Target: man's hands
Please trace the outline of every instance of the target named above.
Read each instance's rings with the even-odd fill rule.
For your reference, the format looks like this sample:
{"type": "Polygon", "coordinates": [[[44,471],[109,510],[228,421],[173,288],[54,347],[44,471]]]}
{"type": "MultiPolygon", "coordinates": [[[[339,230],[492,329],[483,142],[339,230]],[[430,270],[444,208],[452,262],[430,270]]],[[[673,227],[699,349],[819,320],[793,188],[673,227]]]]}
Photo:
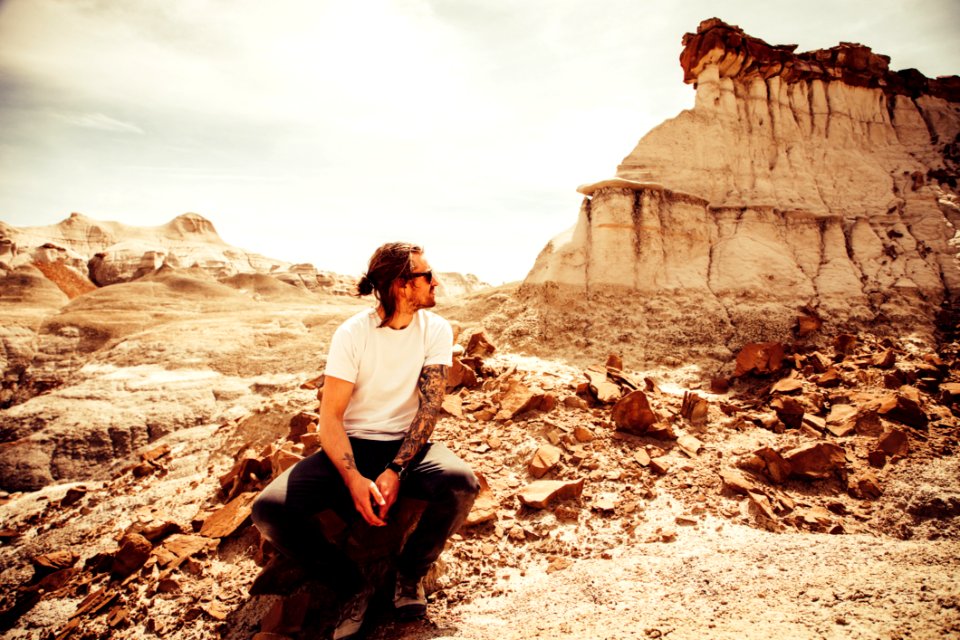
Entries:
{"type": "Polygon", "coordinates": [[[374,526],[385,526],[387,514],[389,510],[395,502],[399,493],[400,483],[397,474],[391,470],[386,470],[380,474],[375,482],[357,473],[352,478],[348,486],[356,509],[368,524],[374,526]]]}

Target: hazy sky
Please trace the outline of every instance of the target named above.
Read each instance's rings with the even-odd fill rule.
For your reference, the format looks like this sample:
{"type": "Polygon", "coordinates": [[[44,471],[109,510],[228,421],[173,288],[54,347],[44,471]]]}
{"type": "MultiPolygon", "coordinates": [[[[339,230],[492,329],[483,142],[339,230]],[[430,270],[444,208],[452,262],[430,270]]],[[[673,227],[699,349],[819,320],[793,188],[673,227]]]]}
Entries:
{"type": "Polygon", "coordinates": [[[268,256],[346,273],[361,273],[373,248],[388,239],[422,242],[435,269],[474,273],[492,283],[522,279],[547,240],[574,223],[581,199],[576,186],[614,175],[617,165],[651,127],[693,105],[694,90],[681,82],[681,37],[714,15],[774,44],[797,43],[800,51],[828,47],[843,41],[861,42],[890,57],[892,69],[915,67],[929,76],[960,73],[960,0],[662,2],[622,0],[0,0],[0,219],[18,227],[54,223],[77,211],[94,218],[145,226],[161,225],[183,212],[197,212],[212,220],[224,241],[268,256]]]}

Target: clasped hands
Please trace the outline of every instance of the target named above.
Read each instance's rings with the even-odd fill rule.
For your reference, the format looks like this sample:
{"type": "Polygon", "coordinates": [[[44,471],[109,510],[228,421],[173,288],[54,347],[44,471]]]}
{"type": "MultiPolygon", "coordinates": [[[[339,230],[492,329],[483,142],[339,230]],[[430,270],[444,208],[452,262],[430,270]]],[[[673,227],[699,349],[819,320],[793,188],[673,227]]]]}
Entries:
{"type": "Polygon", "coordinates": [[[374,482],[358,473],[353,476],[348,487],[356,509],[368,524],[374,526],[385,526],[387,514],[397,499],[401,482],[396,472],[388,469],[382,472],[374,482]]]}

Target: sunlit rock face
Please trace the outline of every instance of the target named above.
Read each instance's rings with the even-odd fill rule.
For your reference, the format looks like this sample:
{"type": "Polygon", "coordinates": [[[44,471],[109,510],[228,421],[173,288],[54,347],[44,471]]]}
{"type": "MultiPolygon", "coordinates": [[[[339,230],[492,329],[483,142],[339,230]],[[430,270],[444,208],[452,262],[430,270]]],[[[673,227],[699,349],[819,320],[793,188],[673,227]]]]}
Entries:
{"type": "Polygon", "coordinates": [[[681,322],[685,341],[780,337],[791,325],[799,308],[806,307],[838,325],[878,321],[930,335],[936,311],[959,296],[957,168],[960,157],[960,78],[927,79],[915,70],[890,72],[888,59],[861,45],[845,43],[827,50],[795,54],[795,45],[772,46],[714,18],[701,23],[696,34],[685,34],[681,61],[686,82],[697,87],[695,106],[651,130],[617,168],[617,178],[579,188],[585,196],[576,225],[547,244],[525,281],[527,293],[550,289],[552,297],[605,292],[663,305],[658,315],[644,319],[645,327],[673,332],[681,322]]]}

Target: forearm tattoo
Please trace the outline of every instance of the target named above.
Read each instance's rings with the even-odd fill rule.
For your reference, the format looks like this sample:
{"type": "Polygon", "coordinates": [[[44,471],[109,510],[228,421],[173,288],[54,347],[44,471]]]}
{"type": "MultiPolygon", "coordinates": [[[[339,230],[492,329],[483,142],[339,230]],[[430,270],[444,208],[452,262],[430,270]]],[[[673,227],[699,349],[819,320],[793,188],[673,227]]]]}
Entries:
{"type": "Polygon", "coordinates": [[[354,456],[352,453],[347,453],[343,455],[344,465],[345,470],[356,470],[357,468],[354,456]]]}
{"type": "Polygon", "coordinates": [[[420,405],[394,461],[402,466],[406,466],[429,440],[437,421],[445,393],[448,367],[444,365],[429,365],[422,368],[418,384],[420,395],[420,405]]]}

